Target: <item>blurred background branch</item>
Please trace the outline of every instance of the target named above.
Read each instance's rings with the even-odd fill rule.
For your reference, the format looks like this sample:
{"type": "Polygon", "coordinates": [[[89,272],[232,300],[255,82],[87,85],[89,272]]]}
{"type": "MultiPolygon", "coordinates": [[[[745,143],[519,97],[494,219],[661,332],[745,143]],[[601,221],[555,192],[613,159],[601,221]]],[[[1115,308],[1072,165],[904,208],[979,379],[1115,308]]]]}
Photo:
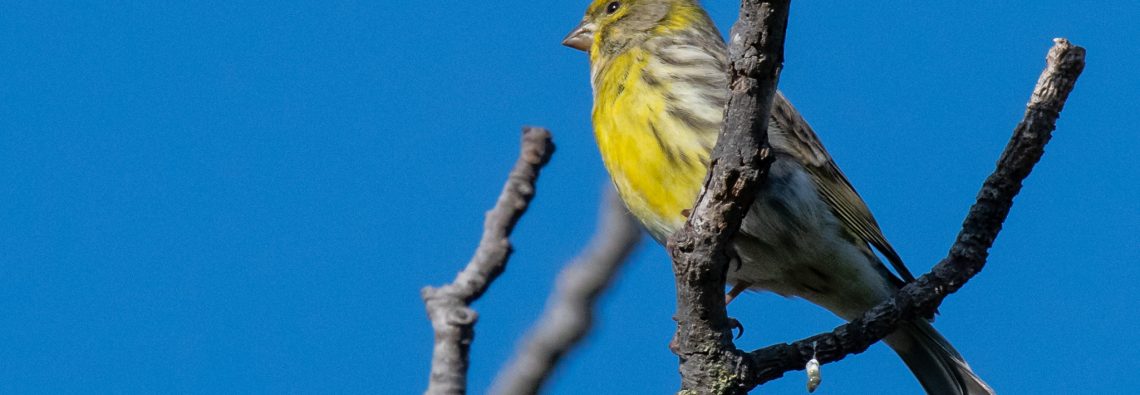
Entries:
{"type": "Polygon", "coordinates": [[[596,315],[595,310],[597,299],[607,290],[638,244],[641,238],[641,229],[611,188],[607,188],[599,208],[599,218],[596,232],[586,248],[558,276],[556,290],[551,294],[544,312],[519,346],[511,360],[500,371],[491,392],[495,394],[537,394],[567,353],[575,347],[589,333],[596,315]]]}

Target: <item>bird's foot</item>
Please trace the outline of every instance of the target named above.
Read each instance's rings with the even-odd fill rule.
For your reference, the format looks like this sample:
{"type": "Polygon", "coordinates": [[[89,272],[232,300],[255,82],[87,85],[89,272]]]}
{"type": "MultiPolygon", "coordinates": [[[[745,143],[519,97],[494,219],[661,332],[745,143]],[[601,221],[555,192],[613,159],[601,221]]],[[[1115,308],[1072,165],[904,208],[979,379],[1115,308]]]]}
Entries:
{"type": "Polygon", "coordinates": [[[748,282],[740,282],[735,284],[731,290],[726,294],[725,303],[726,307],[730,303],[740,294],[746,290],[752,285],[748,282]]]}
{"type": "Polygon", "coordinates": [[[744,327],[740,321],[732,317],[728,317],[730,326],[730,330],[734,330],[734,331],[738,330],[737,334],[734,337],[734,339],[739,339],[743,335],[744,331],[744,327]]]}

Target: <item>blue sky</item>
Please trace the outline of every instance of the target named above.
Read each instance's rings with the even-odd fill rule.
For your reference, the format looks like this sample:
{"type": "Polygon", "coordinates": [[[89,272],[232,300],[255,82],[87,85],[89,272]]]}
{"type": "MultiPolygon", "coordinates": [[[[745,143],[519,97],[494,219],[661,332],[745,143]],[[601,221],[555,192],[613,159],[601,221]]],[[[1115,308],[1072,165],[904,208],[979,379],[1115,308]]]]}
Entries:
{"type": "MultiPolygon", "coordinates": [[[[0,17],[0,301],[0,392],[241,393],[416,393],[424,389],[432,336],[419,297],[420,286],[448,282],[477,244],[483,211],[490,207],[517,150],[518,129],[523,123],[548,126],[559,148],[542,177],[535,203],[515,233],[516,252],[505,275],[475,307],[482,314],[472,352],[471,388],[482,393],[544,303],[554,276],[591,235],[596,201],[608,183],[591,136],[586,56],[557,44],[581,16],[585,1],[409,2],[300,1],[283,4],[220,2],[43,1],[6,3],[0,17]]],[[[1140,386],[1135,367],[1140,244],[1140,174],[1135,165],[1140,84],[1140,4],[1123,0],[1088,3],[1049,0],[1032,2],[929,3],[795,2],[781,87],[807,118],[868,203],[894,245],[917,274],[944,256],[973,197],[1019,119],[1053,37],[1066,36],[1089,50],[1088,64],[1044,157],[1018,198],[984,272],[942,306],[937,326],[996,389],[1005,393],[1124,392],[1140,386]]],[[[665,393],[677,389],[676,359],[665,347],[674,330],[672,277],[662,247],[647,242],[603,301],[597,330],[558,372],[549,393],[665,393]]],[[[754,293],[735,301],[729,312],[749,327],[739,346],[753,348],[831,329],[839,320],[804,302],[754,293]]],[[[824,368],[821,393],[915,393],[917,384],[890,350],[880,347],[824,368]]],[[[705,1],[724,32],[736,17],[736,1],[705,1]]],[[[804,379],[797,372],[764,388],[773,393],[801,393],[804,379]]]]}

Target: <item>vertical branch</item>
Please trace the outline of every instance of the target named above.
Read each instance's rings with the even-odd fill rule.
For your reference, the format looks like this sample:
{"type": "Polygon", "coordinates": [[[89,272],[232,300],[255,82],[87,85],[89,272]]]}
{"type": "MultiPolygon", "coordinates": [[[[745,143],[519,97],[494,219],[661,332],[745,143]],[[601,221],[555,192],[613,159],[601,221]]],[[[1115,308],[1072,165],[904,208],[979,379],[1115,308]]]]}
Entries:
{"type": "Polygon", "coordinates": [[[594,310],[597,299],[608,287],[637,245],[641,235],[640,225],[635,221],[613,191],[608,190],[600,208],[597,231],[585,249],[558,277],[556,290],[550,297],[546,309],[512,359],[499,373],[491,392],[495,394],[534,394],[538,392],[567,352],[574,348],[590,330],[594,319],[594,310]]]}
{"type": "Polygon", "coordinates": [[[535,184],[541,168],[548,162],[554,149],[549,132],[544,129],[527,127],[523,131],[520,155],[494,207],[487,212],[481,241],[474,255],[463,271],[458,274],[452,283],[438,288],[425,286],[421,292],[434,331],[434,343],[431,372],[427,394],[462,394],[466,392],[469,348],[474,336],[473,329],[478,314],[468,306],[481,296],[503,271],[512,249],[508,238],[517,222],[525,212],[535,193],[535,184]]]}
{"type": "Polygon", "coordinates": [[[674,342],[681,364],[682,390],[704,393],[746,393],[742,380],[749,376],[750,367],[743,353],[733,346],[724,301],[724,290],[729,257],[726,251],[768,170],[767,126],[771,107],[783,61],[783,50],[790,0],[776,1],[743,0],[740,15],[730,34],[731,88],[724,124],[711,158],[709,175],[685,226],[670,239],[669,248],[674,264],[677,292],[677,331],[674,342]]]}

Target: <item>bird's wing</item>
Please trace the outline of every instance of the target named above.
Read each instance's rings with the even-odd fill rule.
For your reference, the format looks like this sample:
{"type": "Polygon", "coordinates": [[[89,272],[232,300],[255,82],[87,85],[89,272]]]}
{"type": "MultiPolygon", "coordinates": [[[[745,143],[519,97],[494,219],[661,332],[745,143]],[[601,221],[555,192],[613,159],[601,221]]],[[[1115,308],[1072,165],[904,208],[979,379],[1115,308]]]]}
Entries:
{"type": "Polygon", "coordinates": [[[912,282],[914,278],[897,253],[884,237],[881,230],[864,202],[828,154],[811,128],[798,112],[781,93],[777,92],[772,105],[769,137],[772,146],[785,151],[801,160],[810,174],[820,194],[845,227],[856,236],[870,243],[886,257],[905,282],[912,282]]]}

